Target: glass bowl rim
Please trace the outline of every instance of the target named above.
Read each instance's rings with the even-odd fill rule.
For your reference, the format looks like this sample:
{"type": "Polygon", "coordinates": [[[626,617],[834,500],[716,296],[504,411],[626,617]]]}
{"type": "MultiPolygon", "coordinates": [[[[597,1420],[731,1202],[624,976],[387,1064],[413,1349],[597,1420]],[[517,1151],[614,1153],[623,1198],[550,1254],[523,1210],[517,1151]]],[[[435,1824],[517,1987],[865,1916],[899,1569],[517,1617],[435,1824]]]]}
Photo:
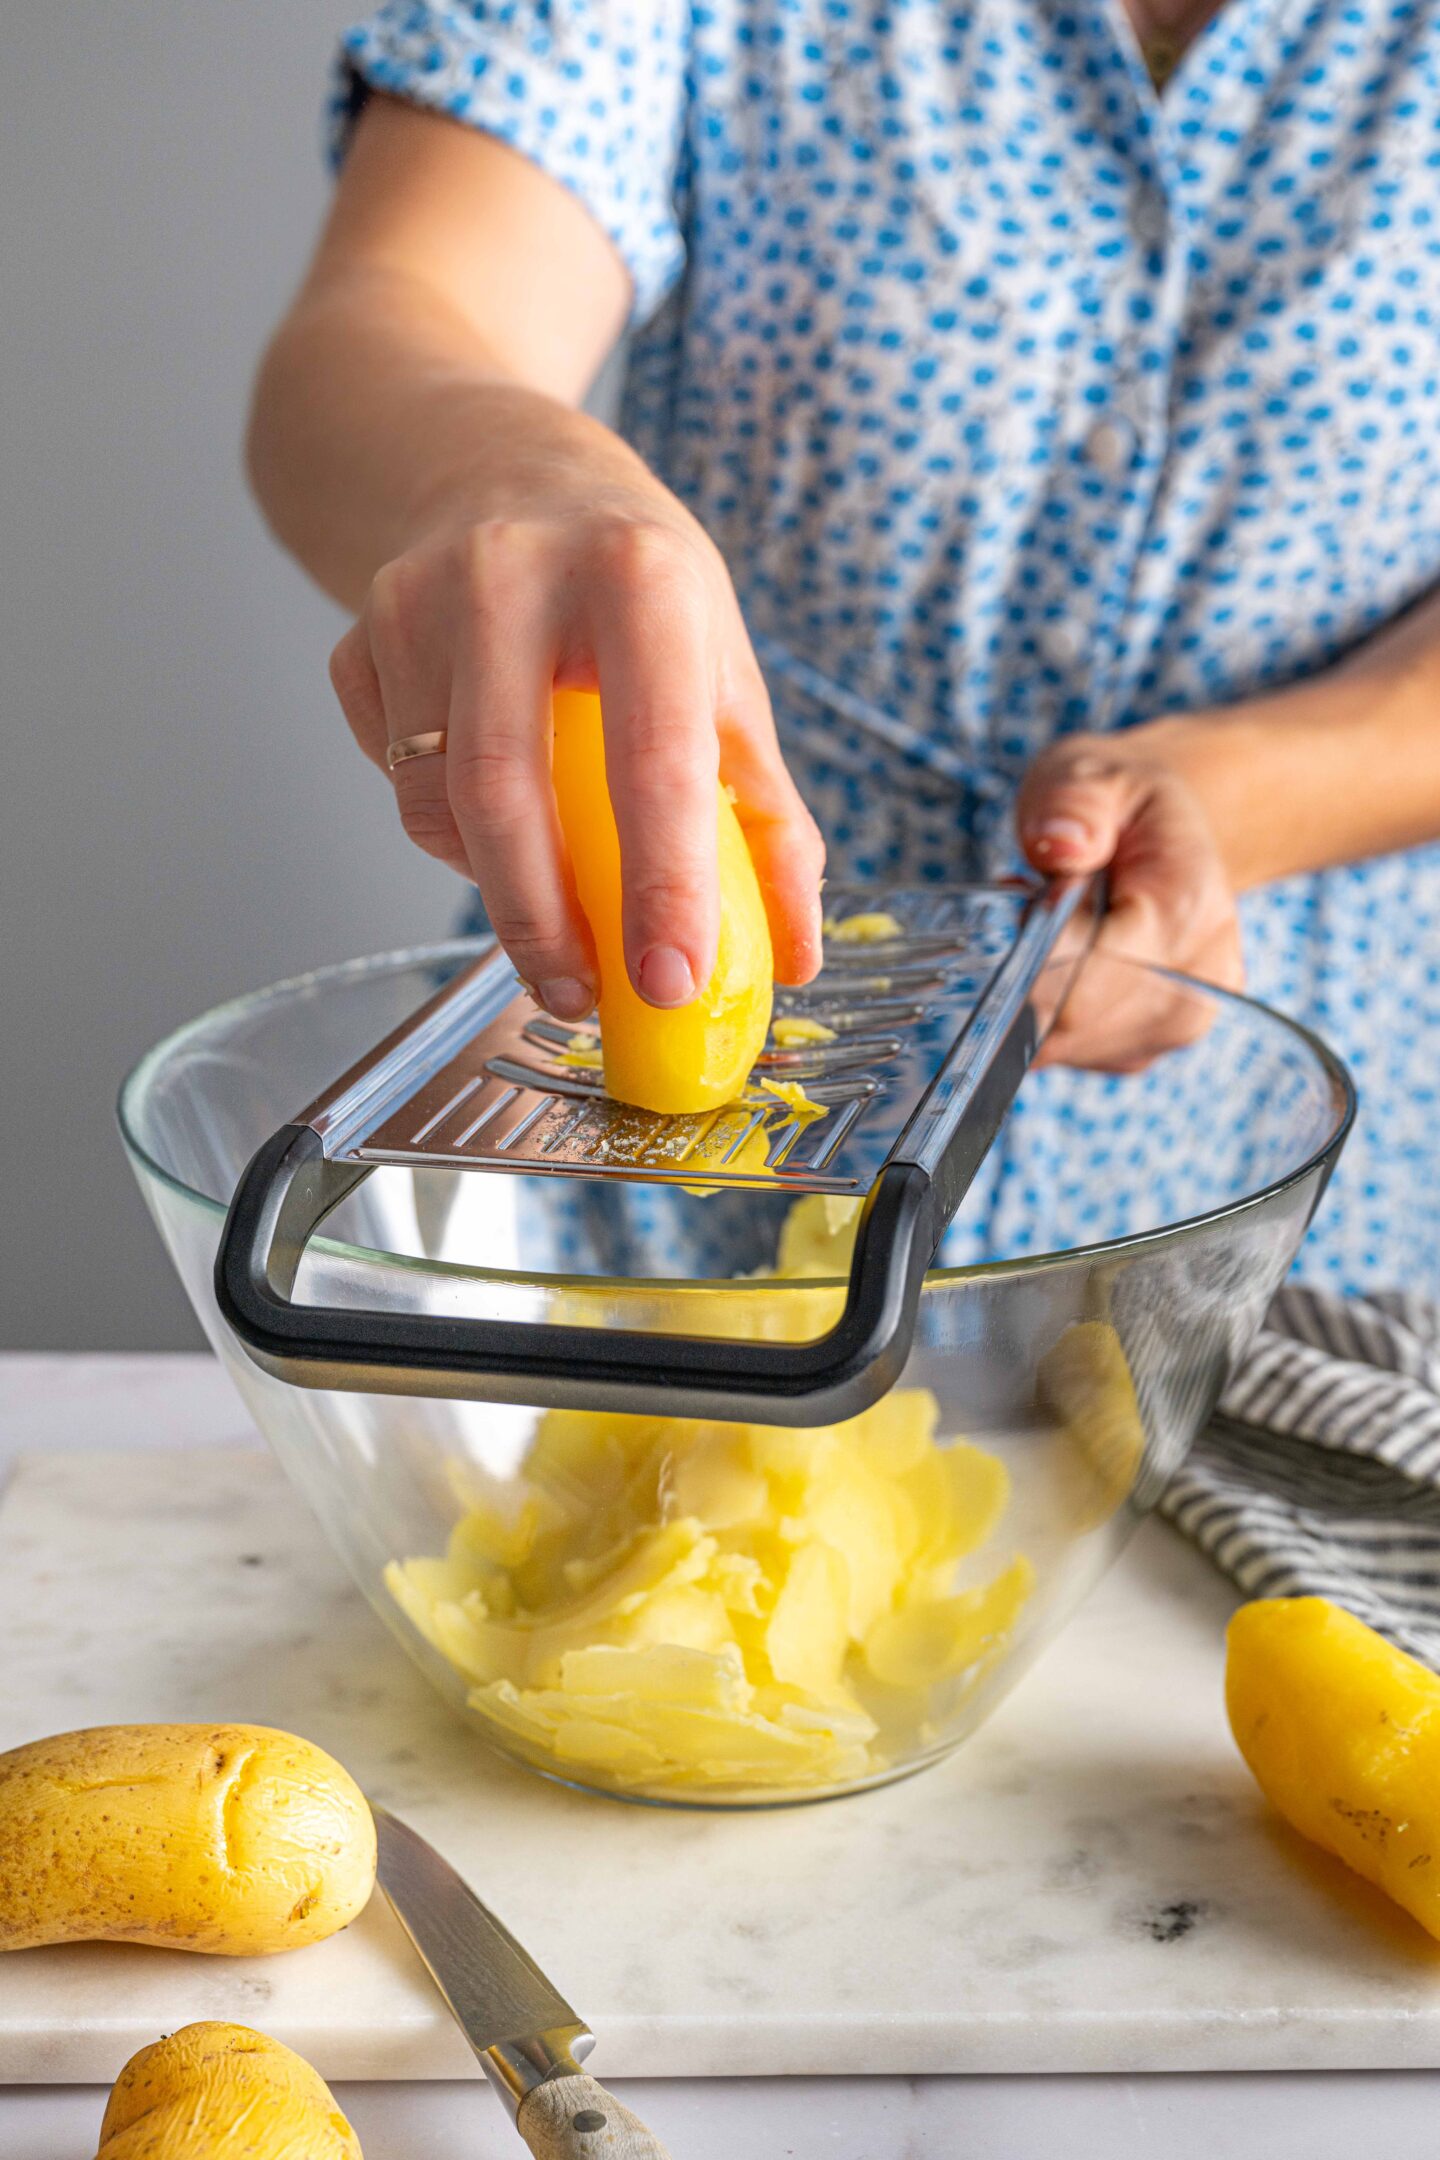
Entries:
{"type": "MultiPolygon", "coordinates": [[[[1302,1161],[1264,1185],[1199,1214],[1123,1236],[1048,1252],[928,1270],[926,1290],[1125,1253],[1186,1236],[1263,1207],[1335,1160],[1356,1116],[1357,1097],[1349,1070],[1337,1054],[1305,1024],[1252,997],[1157,964],[1107,952],[1107,961],[1158,976],[1196,995],[1255,1012],[1305,1045],[1328,1080],[1337,1106],[1330,1132],[1302,1161]]],[[[182,1023],[145,1051],[128,1070],[117,1093],[116,1112],[122,1140],[134,1165],[221,1225],[230,1205],[196,1189],[157,1162],[136,1132],[133,1111],[156,1072],[201,1030],[214,1023],[320,987],[336,987],[351,979],[474,954],[493,940],[475,935],[433,941],[320,965],[218,1003],[182,1023]]],[[[482,1266],[400,1254],[317,1236],[311,1246],[327,1255],[429,1275],[439,1274],[514,1284],[651,1294],[760,1292],[769,1296],[835,1287],[846,1278],[734,1279],[574,1275],[482,1266]]]]}

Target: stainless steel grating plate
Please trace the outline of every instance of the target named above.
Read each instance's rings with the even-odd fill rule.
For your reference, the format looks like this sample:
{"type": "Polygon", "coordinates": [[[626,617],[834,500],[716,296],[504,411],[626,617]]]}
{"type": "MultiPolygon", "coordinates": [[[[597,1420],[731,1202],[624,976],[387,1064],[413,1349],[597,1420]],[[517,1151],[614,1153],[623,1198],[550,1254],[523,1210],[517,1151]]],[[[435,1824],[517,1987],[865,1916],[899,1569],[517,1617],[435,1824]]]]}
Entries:
{"type": "Polygon", "coordinates": [[[704,1189],[751,1186],[842,1194],[868,1190],[1015,946],[1039,886],[1019,880],[1004,885],[891,890],[841,888],[828,891],[823,971],[806,989],[777,991],[774,1017],[817,1020],[834,1035],[831,1041],[786,1047],[771,1035],[742,1100],[707,1114],[666,1117],[611,1101],[585,1057],[600,1046],[596,1027],[565,1028],[537,1011],[502,952],[490,949],[304,1114],[331,1161],[640,1180],[704,1189]],[[761,1084],[796,1081],[824,1115],[796,1117],[761,1084]],[[856,942],[846,925],[882,913],[893,917],[900,933],[879,942],[856,942]]]}

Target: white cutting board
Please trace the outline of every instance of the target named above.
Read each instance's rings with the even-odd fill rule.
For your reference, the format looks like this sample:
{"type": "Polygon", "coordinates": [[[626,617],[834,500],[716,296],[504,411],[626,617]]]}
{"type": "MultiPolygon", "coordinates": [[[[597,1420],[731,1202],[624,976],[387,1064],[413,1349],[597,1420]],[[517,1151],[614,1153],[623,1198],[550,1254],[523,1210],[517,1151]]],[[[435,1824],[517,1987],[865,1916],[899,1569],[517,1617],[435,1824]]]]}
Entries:
{"type": "MultiPolygon", "coordinates": [[[[296,1728],[336,1752],[368,1787],[437,1841],[523,1940],[601,2037],[596,2068],[614,2077],[789,2073],[1324,2068],[1440,2065],[1440,1951],[1378,1898],[1270,1822],[1230,1744],[1220,1708],[1221,1630],[1231,1599],[1210,1568],[1161,1525],[1150,1526],[1014,1697],[952,1762],[884,1792],[809,1809],[727,1817],[658,1812],[573,1796],[503,1765],[449,1715],[346,1583],[300,1504],[263,1451],[214,1447],[23,1456],[0,1510],[0,1747],[57,1729],[121,1720],[244,1719],[296,1728]]],[[[474,2068],[381,1899],[335,1941],[274,1961],[230,1961],[116,1946],[83,1946],[0,1957],[0,2082],[109,2080],[134,2047],[197,2016],[252,2022],[301,2050],[330,2079],[462,2076],[474,2068]]]]}

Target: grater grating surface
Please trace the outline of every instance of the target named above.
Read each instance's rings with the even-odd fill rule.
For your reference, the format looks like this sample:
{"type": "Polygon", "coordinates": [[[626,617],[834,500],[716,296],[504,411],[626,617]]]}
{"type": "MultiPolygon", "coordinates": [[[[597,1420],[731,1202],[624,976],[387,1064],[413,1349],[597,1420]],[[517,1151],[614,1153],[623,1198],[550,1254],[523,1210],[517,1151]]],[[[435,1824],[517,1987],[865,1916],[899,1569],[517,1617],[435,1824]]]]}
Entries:
{"type": "Polygon", "coordinates": [[[668,1183],[704,1190],[755,1186],[856,1195],[869,1189],[1013,950],[1039,887],[1020,879],[1005,885],[907,889],[831,888],[821,974],[804,989],[777,991],[774,1019],[805,1018],[831,1029],[833,1041],[783,1047],[770,1038],[741,1101],[698,1116],[663,1116],[612,1101],[583,1057],[600,1043],[596,1026],[564,1027],[537,1011],[502,952],[492,950],[458,976],[408,1024],[303,1114],[332,1162],[428,1166],[668,1183]],[[847,942],[845,924],[876,912],[893,916],[901,934],[881,942],[847,942]],[[761,1084],[798,1082],[823,1115],[795,1117],[761,1084]]]}
{"type": "Polygon", "coordinates": [[[816,983],[779,997],[780,1012],[822,1021],[834,1040],[788,1047],[771,1037],[742,1100],[701,1118],[665,1118],[611,1101],[564,1031],[539,1016],[498,947],[484,952],[307,1111],[264,1141],[235,1188],[215,1264],[219,1313],[262,1369],[301,1386],[806,1425],[857,1414],[897,1381],[909,1351],[925,1273],[1084,954],[1099,895],[1075,880],[830,894],[832,930],[816,983]],[[592,1328],[581,1320],[305,1304],[293,1295],[306,1244],[329,1213],[377,1164],[428,1165],[711,1188],[862,1194],[843,1309],[823,1335],[798,1340],[674,1333],[662,1326],[592,1328]],[[878,912],[894,916],[898,933],[877,944],[847,942],[846,922],[878,912]],[[765,1082],[800,1081],[819,1114],[798,1115],[766,1096],[765,1082]]]}

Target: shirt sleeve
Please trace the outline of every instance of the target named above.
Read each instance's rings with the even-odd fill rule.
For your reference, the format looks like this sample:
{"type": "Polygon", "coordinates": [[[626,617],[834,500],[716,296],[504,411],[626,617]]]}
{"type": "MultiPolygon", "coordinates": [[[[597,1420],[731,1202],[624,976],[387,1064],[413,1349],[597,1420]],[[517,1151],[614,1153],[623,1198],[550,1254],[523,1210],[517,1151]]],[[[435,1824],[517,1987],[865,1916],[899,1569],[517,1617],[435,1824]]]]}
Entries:
{"type": "Polygon", "coordinates": [[[684,248],[676,207],[677,177],[684,126],[689,0],[389,0],[342,37],[331,115],[330,148],[336,166],[343,161],[351,130],[372,89],[396,95],[489,133],[520,151],[579,198],[616,245],[634,284],[633,320],[651,315],[682,272],[684,248]]]}

